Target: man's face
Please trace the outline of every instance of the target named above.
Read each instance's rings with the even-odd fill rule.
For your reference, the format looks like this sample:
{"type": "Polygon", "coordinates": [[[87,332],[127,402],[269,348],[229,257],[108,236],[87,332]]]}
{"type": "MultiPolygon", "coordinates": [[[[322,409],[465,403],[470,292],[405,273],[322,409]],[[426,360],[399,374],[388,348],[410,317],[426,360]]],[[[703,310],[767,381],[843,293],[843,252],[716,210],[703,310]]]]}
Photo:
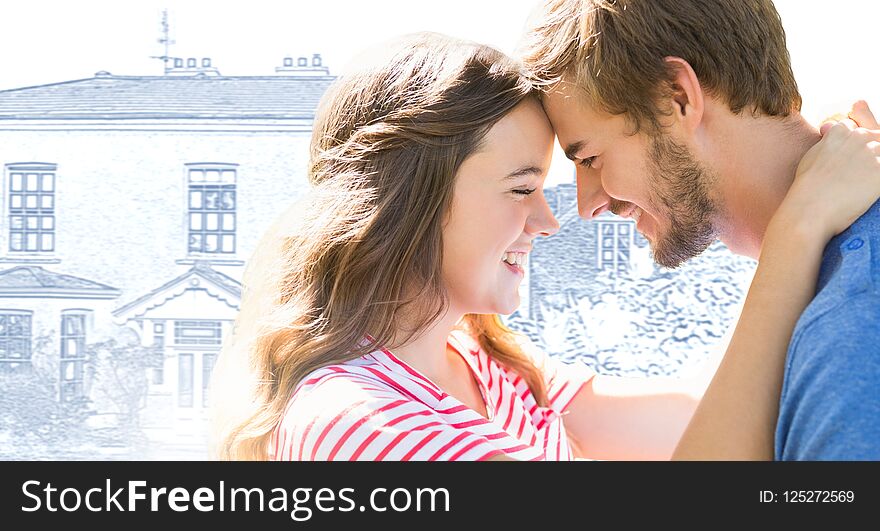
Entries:
{"type": "Polygon", "coordinates": [[[590,220],[606,211],[635,220],[637,229],[650,241],[655,261],[663,267],[676,267],[705,250],[718,237],[714,223],[718,209],[710,196],[715,179],[713,173],[698,162],[687,147],[666,133],[656,137],[641,133],[632,136],[630,126],[623,116],[614,116],[593,108],[575,93],[574,85],[564,82],[544,97],[543,104],[563,150],[576,166],[578,206],[581,217],[590,220]]]}

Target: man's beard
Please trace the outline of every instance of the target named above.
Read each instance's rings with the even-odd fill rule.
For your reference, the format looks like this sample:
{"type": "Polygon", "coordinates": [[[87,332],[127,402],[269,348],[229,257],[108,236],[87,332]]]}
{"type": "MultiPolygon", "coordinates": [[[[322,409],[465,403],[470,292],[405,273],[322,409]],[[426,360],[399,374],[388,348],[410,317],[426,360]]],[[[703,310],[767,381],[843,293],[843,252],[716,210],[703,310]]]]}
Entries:
{"type": "Polygon", "coordinates": [[[657,233],[655,242],[651,242],[654,261],[665,268],[676,268],[686,261],[697,256],[707,249],[718,237],[713,221],[716,212],[715,203],[711,200],[709,188],[715,177],[710,171],[699,164],[686,147],[678,144],[668,136],[658,135],[652,139],[648,170],[652,176],[651,193],[655,206],[663,208],[671,226],[663,233],[657,233]]]}

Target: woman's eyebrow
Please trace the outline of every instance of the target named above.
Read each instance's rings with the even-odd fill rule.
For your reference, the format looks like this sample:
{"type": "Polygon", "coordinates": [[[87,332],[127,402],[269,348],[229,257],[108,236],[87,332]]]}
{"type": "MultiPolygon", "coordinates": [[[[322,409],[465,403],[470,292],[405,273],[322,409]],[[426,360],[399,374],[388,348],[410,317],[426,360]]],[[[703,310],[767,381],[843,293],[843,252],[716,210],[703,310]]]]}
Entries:
{"type": "Polygon", "coordinates": [[[540,176],[545,172],[540,168],[533,165],[525,165],[514,171],[510,173],[503,178],[504,181],[511,180],[522,177],[527,176],[535,175],[540,176]]]}

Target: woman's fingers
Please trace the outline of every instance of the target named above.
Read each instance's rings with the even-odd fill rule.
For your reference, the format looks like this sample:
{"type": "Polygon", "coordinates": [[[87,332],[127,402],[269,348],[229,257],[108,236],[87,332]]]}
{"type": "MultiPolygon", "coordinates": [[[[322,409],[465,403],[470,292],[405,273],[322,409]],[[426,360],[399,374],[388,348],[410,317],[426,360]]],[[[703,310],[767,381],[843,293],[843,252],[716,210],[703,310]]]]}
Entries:
{"type": "MultiPolygon", "coordinates": [[[[822,125],[823,138],[805,154],[798,167],[797,176],[788,195],[792,197],[791,205],[796,205],[799,212],[809,212],[817,222],[820,230],[830,229],[830,234],[838,234],[869,208],[880,196],[880,130],[857,127],[856,121],[849,118],[838,119],[822,125]]],[[[858,118],[869,118],[862,108],[859,112],[858,118]]]]}
{"type": "Polygon", "coordinates": [[[880,129],[880,125],[873,114],[868,105],[864,100],[860,100],[853,105],[848,117],[854,121],[859,127],[870,129],[880,129]]]}
{"type": "Polygon", "coordinates": [[[851,131],[860,126],[853,119],[841,114],[836,114],[830,117],[829,117],[821,124],[819,129],[820,133],[823,137],[826,136],[830,129],[836,126],[842,126],[851,131]]]}
{"type": "Polygon", "coordinates": [[[867,103],[863,100],[859,100],[853,104],[850,112],[846,115],[840,114],[836,114],[829,117],[821,124],[819,130],[821,135],[825,136],[834,125],[840,123],[850,130],[860,128],[876,130],[880,129],[880,125],[867,103]]]}

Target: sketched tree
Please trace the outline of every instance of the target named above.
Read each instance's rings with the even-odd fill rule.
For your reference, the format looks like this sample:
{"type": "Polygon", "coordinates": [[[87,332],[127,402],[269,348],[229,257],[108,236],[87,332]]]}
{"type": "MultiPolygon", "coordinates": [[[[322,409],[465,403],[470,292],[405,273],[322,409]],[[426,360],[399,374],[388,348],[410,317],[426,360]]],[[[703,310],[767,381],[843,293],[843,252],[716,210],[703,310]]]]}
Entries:
{"type": "Polygon", "coordinates": [[[88,432],[85,421],[92,413],[87,400],[81,399],[64,402],[58,401],[58,364],[50,362],[59,358],[54,346],[54,331],[34,338],[32,345],[32,361],[15,366],[5,365],[0,372],[0,438],[4,439],[0,445],[0,459],[63,459],[75,453],[77,448],[88,441],[88,432]]]}
{"type": "Polygon", "coordinates": [[[588,280],[594,288],[588,294],[566,289],[542,298],[540,302],[540,322],[531,322],[519,316],[511,321],[511,327],[526,331],[532,340],[551,354],[569,361],[580,360],[601,373],[632,376],[671,374],[714,351],[730,325],[745,294],[745,283],[754,271],[754,261],[734,255],[721,244],[717,242],[702,255],[676,270],[656,270],[649,276],[628,275],[602,270],[588,280]]]}
{"type": "Polygon", "coordinates": [[[140,415],[145,406],[148,386],[147,369],[161,367],[163,356],[162,348],[156,346],[144,347],[137,343],[121,342],[114,337],[106,341],[87,345],[85,350],[89,361],[88,368],[91,383],[89,394],[95,402],[108,405],[114,408],[118,419],[116,428],[118,437],[131,444],[143,443],[144,435],[140,428],[140,415]]]}

